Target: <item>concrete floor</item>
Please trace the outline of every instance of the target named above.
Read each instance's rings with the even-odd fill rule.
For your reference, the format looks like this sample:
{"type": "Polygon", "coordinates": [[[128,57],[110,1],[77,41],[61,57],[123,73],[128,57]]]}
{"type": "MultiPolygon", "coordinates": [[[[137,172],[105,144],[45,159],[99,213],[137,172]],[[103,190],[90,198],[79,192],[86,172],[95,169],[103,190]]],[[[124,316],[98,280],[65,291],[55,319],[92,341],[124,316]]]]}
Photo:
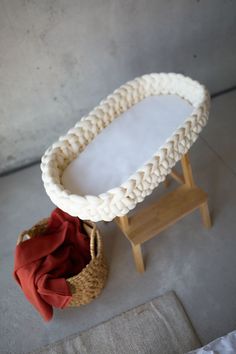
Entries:
{"type": "MultiPolygon", "coordinates": [[[[86,329],[128,309],[145,302],[169,290],[175,290],[183,304],[203,344],[236,329],[236,282],[235,278],[236,258],[235,216],[236,212],[236,161],[235,157],[236,145],[235,134],[236,130],[235,109],[236,92],[232,92],[213,99],[211,117],[208,125],[192,149],[190,155],[192,162],[195,181],[209,193],[209,199],[214,225],[209,232],[202,227],[199,213],[195,212],[144,245],[143,249],[146,263],[146,272],[142,275],[137,274],[134,267],[129,243],[119,232],[113,223],[101,226],[110,267],[109,281],[101,296],[89,305],[77,309],[55,310],[53,322],[44,323],[31,305],[27,302],[18,286],[12,279],[13,253],[18,232],[28,227],[41,218],[48,215],[53,207],[43,188],[39,166],[35,166],[1,178],[0,209],[1,226],[0,249],[0,282],[1,286],[0,297],[0,353],[21,353],[30,351],[74,333],[86,329]]],[[[162,191],[162,187],[148,199],[154,199],[162,191]]]]}

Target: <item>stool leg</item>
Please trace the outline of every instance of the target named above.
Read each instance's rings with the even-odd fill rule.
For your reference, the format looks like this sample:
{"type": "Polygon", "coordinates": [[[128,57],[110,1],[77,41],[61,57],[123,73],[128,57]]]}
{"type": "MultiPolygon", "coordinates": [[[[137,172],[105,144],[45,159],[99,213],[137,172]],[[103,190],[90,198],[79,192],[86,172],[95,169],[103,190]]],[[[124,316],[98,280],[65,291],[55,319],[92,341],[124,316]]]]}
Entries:
{"type": "Polygon", "coordinates": [[[128,231],[129,223],[129,219],[127,215],[125,215],[121,217],[116,218],[118,219],[118,222],[123,232],[126,233],[127,229],[128,231]]]}
{"type": "Polygon", "coordinates": [[[185,184],[189,187],[194,187],[195,185],[193,177],[192,170],[189,157],[188,154],[186,154],[181,158],[181,162],[184,178],[185,184]]]}
{"type": "Polygon", "coordinates": [[[165,188],[168,188],[170,184],[170,181],[169,176],[166,176],[166,180],[165,178],[164,183],[165,188]]]}
{"type": "Polygon", "coordinates": [[[131,242],[133,254],[136,267],[137,271],[141,273],[143,273],[145,269],[144,266],[143,256],[142,255],[141,244],[135,245],[132,243],[131,242]]]}
{"type": "MultiPolygon", "coordinates": [[[[186,154],[182,157],[181,162],[185,183],[188,187],[194,187],[195,185],[192,172],[190,161],[188,154],[186,154]]],[[[203,223],[205,227],[209,229],[211,226],[211,220],[208,206],[208,202],[206,201],[199,207],[203,223]]]]}
{"type": "MultiPolygon", "coordinates": [[[[142,255],[141,244],[136,245],[131,242],[133,241],[130,241],[132,248],[134,260],[136,267],[137,271],[141,273],[144,272],[145,268],[144,269],[144,264],[142,255]]],[[[122,217],[117,217],[116,220],[120,228],[127,237],[128,237],[129,221],[129,219],[127,215],[126,215],[122,217]]]]}
{"type": "Polygon", "coordinates": [[[200,211],[202,219],[204,225],[207,229],[211,228],[212,225],[209,211],[208,202],[206,201],[205,203],[201,205],[199,209],[200,209],[200,211]]]}

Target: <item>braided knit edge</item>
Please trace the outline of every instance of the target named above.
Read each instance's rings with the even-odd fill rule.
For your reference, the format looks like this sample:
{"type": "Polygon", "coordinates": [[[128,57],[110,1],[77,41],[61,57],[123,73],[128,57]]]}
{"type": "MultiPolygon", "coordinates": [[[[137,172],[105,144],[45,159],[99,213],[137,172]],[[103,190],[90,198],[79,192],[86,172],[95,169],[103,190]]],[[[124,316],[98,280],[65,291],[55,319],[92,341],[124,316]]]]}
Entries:
{"type": "Polygon", "coordinates": [[[116,90],[91,111],[88,116],[84,117],[71,129],[47,150],[42,158],[41,166],[43,183],[46,191],[53,203],[63,210],[71,215],[96,222],[101,220],[110,221],[115,217],[125,215],[147,196],[160,184],[171,171],[173,167],[189,149],[196,140],[200,132],[207,122],[209,113],[210,100],[208,92],[204,86],[193,80],[180,74],[168,73],[154,74],[141,76],[126,83],[116,90]],[[62,185],[61,180],[63,172],[70,162],[75,159],[96,136],[117,117],[145,98],[154,95],[164,95],[167,94],[175,94],[188,101],[193,107],[193,112],[185,121],[181,127],[176,130],[158,150],[147,163],[140,168],[125,182],[119,186],[97,196],[91,195],[81,196],[73,194],[62,185]]]}

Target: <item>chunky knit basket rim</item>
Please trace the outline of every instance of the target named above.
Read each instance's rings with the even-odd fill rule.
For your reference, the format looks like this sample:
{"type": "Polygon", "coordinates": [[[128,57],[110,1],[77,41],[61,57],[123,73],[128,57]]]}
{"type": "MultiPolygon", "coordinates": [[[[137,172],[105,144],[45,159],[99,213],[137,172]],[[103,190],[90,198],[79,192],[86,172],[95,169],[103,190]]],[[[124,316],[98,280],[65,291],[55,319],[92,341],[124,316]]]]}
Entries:
{"type": "Polygon", "coordinates": [[[79,217],[84,220],[101,221],[110,221],[114,218],[124,216],[155,189],[164,180],[174,166],[189,149],[198,137],[202,129],[206,124],[208,119],[210,102],[208,92],[204,86],[193,80],[180,74],[168,73],[155,73],[139,77],[126,83],[116,90],[91,111],[88,116],[84,117],[71,129],[48,149],[42,157],[41,167],[44,186],[47,193],[54,204],[71,215],[79,217]],[[192,113],[183,123],[166,141],[149,160],[122,184],[99,195],[83,195],[74,194],[64,187],[62,180],[63,171],[86,147],[91,141],[117,117],[145,98],[156,95],[167,95],[175,94],[189,102],[193,107],[192,113]]]}

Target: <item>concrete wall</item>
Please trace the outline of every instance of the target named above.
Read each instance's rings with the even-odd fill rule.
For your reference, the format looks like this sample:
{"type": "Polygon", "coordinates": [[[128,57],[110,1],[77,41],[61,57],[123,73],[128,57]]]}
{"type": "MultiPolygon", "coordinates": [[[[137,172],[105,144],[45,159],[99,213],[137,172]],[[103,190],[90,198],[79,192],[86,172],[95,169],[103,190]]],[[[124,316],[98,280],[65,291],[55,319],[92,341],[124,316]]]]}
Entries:
{"type": "Polygon", "coordinates": [[[0,0],[0,164],[0,173],[38,159],[48,145],[69,128],[112,90],[128,80],[145,73],[165,71],[179,72],[192,76],[207,85],[212,92],[217,92],[236,84],[236,1],[230,0],[0,0]]]}

